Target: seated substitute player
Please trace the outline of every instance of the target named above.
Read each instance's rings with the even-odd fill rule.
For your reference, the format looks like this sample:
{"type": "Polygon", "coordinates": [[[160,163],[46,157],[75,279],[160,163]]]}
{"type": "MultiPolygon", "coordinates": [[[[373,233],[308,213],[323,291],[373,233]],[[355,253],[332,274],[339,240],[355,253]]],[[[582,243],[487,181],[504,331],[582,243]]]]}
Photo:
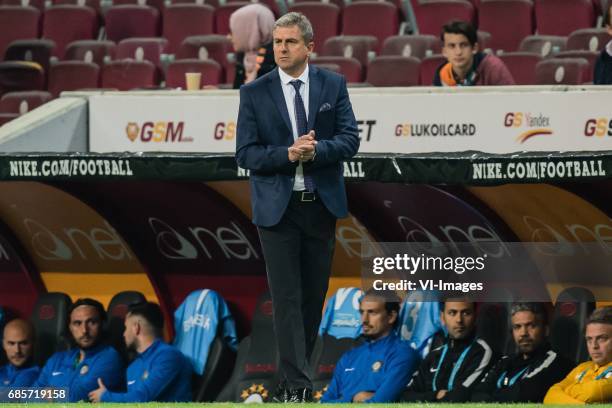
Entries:
{"type": "Polygon", "coordinates": [[[606,306],[595,310],[587,321],[585,331],[585,338],[591,361],[581,363],[575,368],[560,382],[550,388],[544,399],[544,404],[574,404],[597,403],[607,403],[612,402],[612,306],[606,306]]]}
{"type": "Polygon", "coordinates": [[[360,309],[362,328],[362,335],[366,338],[366,343],[345,353],[337,363],[332,380],[326,392],[321,399],[321,403],[344,402],[362,402],[375,403],[392,402],[397,400],[416,367],[419,358],[417,352],[410,347],[407,342],[403,342],[393,329],[398,320],[400,305],[400,298],[393,292],[370,290],[362,298],[360,302],[360,309]]]}
{"type": "Polygon", "coordinates": [[[514,80],[510,72],[501,59],[493,55],[486,54],[479,51],[479,46],[477,42],[477,31],[470,23],[462,21],[453,21],[443,26],[441,37],[443,43],[442,54],[447,58],[447,62],[438,68],[434,76],[433,86],[470,86],[515,85],[514,80]]]}
{"type": "Polygon", "coordinates": [[[40,387],[55,387],[68,389],[68,402],[76,402],[87,399],[88,393],[97,387],[97,379],[101,378],[114,389],[120,388],[123,382],[124,367],[119,353],[113,348],[103,343],[103,326],[106,316],[103,306],[96,299],[84,298],[76,301],[69,309],[69,327],[75,347],[67,351],[57,352],[50,357],[33,386],[40,387]]]}
{"type": "Polygon", "coordinates": [[[2,342],[4,351],[8,360],[8,364],[0,367],[0,387],[26,387],[30,386],[35,382],[39,375],[40,371],[39,367],[32,364],[34,329],[30,322],[20,319],[14,319],[7,323],[3,331],[3,338],[2,342]]]}
{"type": "Polygon", "coordinates": [[[475,388],[472,395],[472,401],[487,402],[542,402],[547,391],[552,385],[564,378],[574,365],[571,361],[552,350],[547,338],[549,330],[546,310],[541,303],[514,303],[511,308],[511,325],[513,338],[518,352],[512,356],[505,356],[490,370],[482,381],[475,388]]]}
{"type": "Polygon", "coordinates": [[[493,353],[491,347],[482,339],[476,337],[476,314],[475,303],[461,299],[448,299],[440,304],[440,319],[448,334],[443,345],[431,351],[422,362],[402,395],[402,401],[413,402],[421,401],[426,402],[464,402],[470,399],[472,389],[489,369],[493,359],[493,353]]]}
{"type": "Polygon", "coordinates": [[[100,379],[98,388],[88,395],[91,402],[148,402],[152,401],[169,402],[192,402],[191,381],[192,371],[191,364],[183,354],[176,348],[163,342],[162,337],[164,320],[161,309],[157,304],[149,302],[131,305],[125,319],[124,339],[129,350],[137,352],[137,356],[129,366],[127,370],[127,393],[112,392],[107,390],[104,382],[100,379]]]}

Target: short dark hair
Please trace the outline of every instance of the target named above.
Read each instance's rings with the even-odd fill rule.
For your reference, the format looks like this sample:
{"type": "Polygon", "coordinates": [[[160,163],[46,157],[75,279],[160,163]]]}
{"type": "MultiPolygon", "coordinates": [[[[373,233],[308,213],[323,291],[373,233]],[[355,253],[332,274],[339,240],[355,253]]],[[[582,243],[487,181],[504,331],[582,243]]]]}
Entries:
{"type": "Polygon", "coordinates": [[[469,42],[472,47],[478,42],[477,32],[475,28],[469,22],[457,20],[453,20],[443,26],[440,36],[442,42],[444,43],[444,34],[462,34],[467,38],[469,42]]]}
{"type": "Polygon", "coordinates": [[[515,302],[511,305],[510,312],[511,318],[516,313],[525,311],[533,313],[536,318],[539,318],[543,325],[546,326],[548,325],[548,314],[546,310],[542,304],[538,302],[515,302]]]}
{"type": "Polygon", "coordinates": [[[140,303],[135,303],[128,306],[128,316],[138,316],[144,319],[152,326],[157,337],[161,337],[163,331],[164,321],[162,310],[158,304],[151,302],[138,302],[140,303]]]}
{"type": "Polygon", "coordinates": [[[456,301],[468,303],[472,303],[475,313],[477,310],[477,303],[473,301],[466,297],[457,296],[449,295],[445,295],[447,296],[442,296],[441,300],[439,302],[440,311],[444,313],[445,307],[445,303],[446,303],[450,301],[456,301]]]}
{"type": "Polygon", "coordinates": [[[70,321],[70,317],[73,311],[77,308],[81,306],[88,306],[93,307],[97,310],[101,323],[105,322],[107,317],[106,312],[102,304],[98,301],[94,299],[90,298],[78,298],[70,307],[68,311],[69,323],[70,321]]]}
{"type": "Polygon", "coordinates": [[[612,306],[604,306],[594,310],[587,320],[585,327],[591,324],[605,324],[612,325],[612,306]]]}
{"type": "Polygon", "coordinates": [[[395,312],[399,315],[401,299],[396,292],[387,290],[375,290],[373,287],[367,290],[362,298],[363,299],[367,297],[374,298],[378,298],[384,301],[384,306],[387,313],[395,312]]]}

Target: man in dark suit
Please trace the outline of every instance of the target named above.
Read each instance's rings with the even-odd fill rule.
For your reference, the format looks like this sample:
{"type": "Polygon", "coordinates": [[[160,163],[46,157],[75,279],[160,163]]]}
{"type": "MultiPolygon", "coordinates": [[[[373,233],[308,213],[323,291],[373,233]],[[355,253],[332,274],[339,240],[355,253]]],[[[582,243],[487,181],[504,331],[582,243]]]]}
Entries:
{"type": "Polygon", "coordinates": [[[239,165],[250,170],[250,181],[253,221],[257,225],[267,268],[268,282],[273,302],[274,322],[280,358],[281,384],[276,398],[283,402],[303,402],[311,399],[312,386],[308,373],[308,363],[316,337],[330,274],[334,245],[336,219],[347,216],[348,212],[343,176],[343,161],[355,155],[359,146],[357,127],[343,76],[308,65],[308,59],[314,47],[312,26],[306,17],[299,13],[288,13],[276,21],[273,36],[274,55],[278,68],[241,88],[237,132],[236,158],[239,165]]]}

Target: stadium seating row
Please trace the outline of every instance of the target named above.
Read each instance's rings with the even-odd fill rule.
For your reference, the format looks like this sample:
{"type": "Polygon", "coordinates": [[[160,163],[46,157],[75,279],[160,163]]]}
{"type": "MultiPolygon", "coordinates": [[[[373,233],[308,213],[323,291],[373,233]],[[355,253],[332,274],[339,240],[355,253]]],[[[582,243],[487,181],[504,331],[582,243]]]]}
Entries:
{"type": "MultiPolygon", "coordinates": [[[[194,369],[194,401],[265,401],[270,397],[277,384],[278,351],[274,346],[271,300],[267,292],[260,297],[252,321],[252,332],[238,344],[236,356],[237,339],[233,320],[223,299],[214,291],[198,290],[191,293],[174,314],[175,344],[192,362],[194,369]]],[[[311,361],[315,397],[320,397],[331,378],[336,363],[345,351],[360,344],[360,319],[357,300],[363,292],[356,288],[342,288],[328,302],[311,361]]],[[[553,310],[551,325],[551,340],[554,348],[573,361],[585,361],[588,357],[581,330],[588,316],[595,307],[594,297],[589,291],[581,288],[569,288],[559,294],[553,310]]],[[[68,346],[67,313],[71,300],[66,294],[54,292],[40,295],[31,317],[36,330],[35,360],[42,365],[51,354],[68,346]]],[[[478,311],[478,335],[487,341],[497,353],[513,353],[514,346],[510,333],[509,318],[510,302],[480,304],[478,311]]],[[[398,329],[402,338],[419,347],[414,341],[416,333],[420,330],[429,338],[429,347],[434,347],[441,336],[432,336],[440,327],[439,322],[432,325],[425,316],[437,316],[435,309],[424,311],[426,307],[437,307],[437,302],[420,302],[409,296],[403,304],[398,329]]],[[[108,307],[106,330],[109,342],[128,360],[129,356],[123,341],[123,321],[129,305],[146,300],[142,294],[128,291],[119,293],[113,297],[108,307]]]]}

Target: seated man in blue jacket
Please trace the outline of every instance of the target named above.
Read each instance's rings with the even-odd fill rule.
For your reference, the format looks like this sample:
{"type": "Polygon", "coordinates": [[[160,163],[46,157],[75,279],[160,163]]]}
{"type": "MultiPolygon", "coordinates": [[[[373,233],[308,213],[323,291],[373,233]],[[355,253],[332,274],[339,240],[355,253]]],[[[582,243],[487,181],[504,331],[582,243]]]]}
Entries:
{"type": "Polygon", "coordinates": [[[137,352],[137,356],[128,368],[126,377],[127,383],[127,393],[110,392],[102,380],[98,380],[99,387],[88,395],[91,402],[148,402],[152,401],[167,402],[192,402],[191,385],[192,368],[186,357],[176,348],[163,342],[162,338],[163,330],[163,315],[159,306],[151,301],[130,306],[125,322],[124,338],[128,349],[137,352]]]}
{"type": "Polygon", "coordinates": [[[29,387],[38,379],[40,368],[32,363],[34,330],[30,322],[21,319],[13,319],[4,327],[2,343],[9,364],[0,367],[0,387],[29,387]]]}
{"type": "Polygon", "coordinates": [[[419,358],[417,352],[410,347],[407,342],[403,342],[393,330],[398,318],[400,306],[400,298],[393,292],[376,291],[371,289],[365,294],[360,303],[360,310],[363,335],[366,339],[366,343],[345,353],[337,363],[332,380],[326,392],[321,399],[322,403],[345,402],[357,402],[380,403],[396,401],[408,382],[412,373],[416,368],[419,358]]]}
{"type": "Polygon", "coordinates": [[[88,393],[97,387],[97,379],[101,378],[113,389],[120,388],[123,382],[124,367],[119,353],[113,348],[103,343],[103,327],[106,316],[104,308],[100,302],[89,298],[84,298],[76,301],[69,309],[69,327],[75,347],[67,351],[57,352],[51,356],[43,368],[41,374],[33,386],[40,387],[66,388],[68,392],[68,402],[87,401],[88,393]]]}

